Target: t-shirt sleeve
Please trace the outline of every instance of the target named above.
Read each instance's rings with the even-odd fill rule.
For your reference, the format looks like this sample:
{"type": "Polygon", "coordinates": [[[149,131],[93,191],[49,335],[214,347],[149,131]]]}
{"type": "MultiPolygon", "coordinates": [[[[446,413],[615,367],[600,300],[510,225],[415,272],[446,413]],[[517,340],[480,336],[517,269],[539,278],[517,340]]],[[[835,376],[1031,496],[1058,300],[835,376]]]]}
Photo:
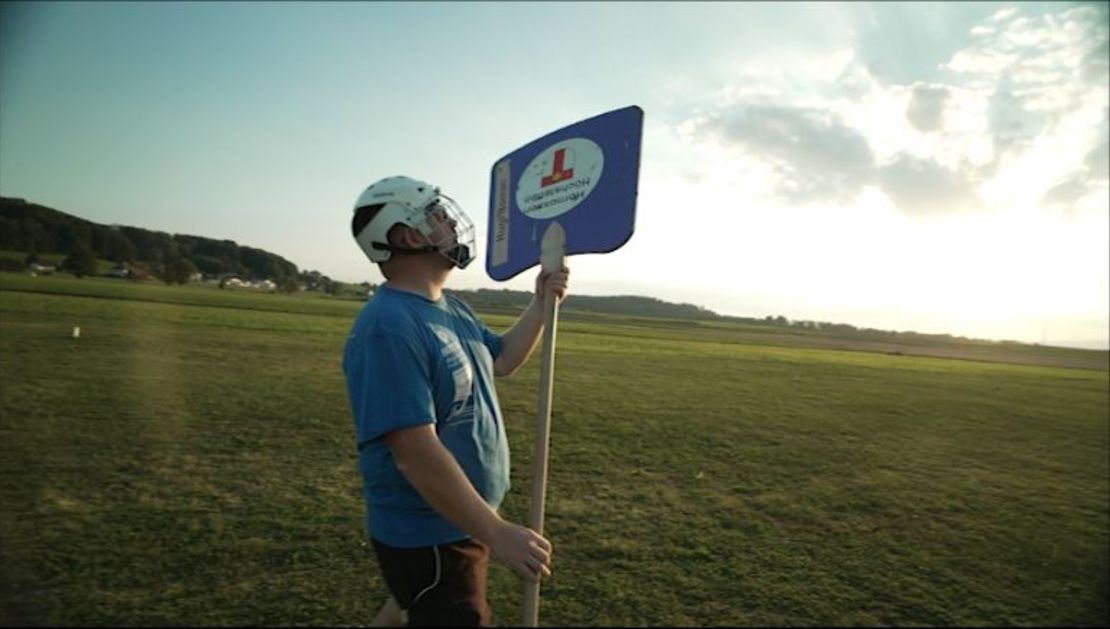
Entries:
{"type": "Polygon", "coordinates": [[[365,337],[361,347],[355,349],[352,355],[356,377],[349,379],[350,395],[353,402],[353,412],[357,420],[358,442],[372,440],[398,429],[433,423],[436,416],[431,381],[431,368],[427,354],[413,340],[390,334],[371,334],[365,337]]]}
{"type": "Polygon", "coordinates": [[[453,300],[462,308],[478,327],[481,333],[483,342],[495,361],[498,358],[502,350],[502,336],[492,330],[481,320],[470,306],[464,301],[460,299],[453,300]]]}

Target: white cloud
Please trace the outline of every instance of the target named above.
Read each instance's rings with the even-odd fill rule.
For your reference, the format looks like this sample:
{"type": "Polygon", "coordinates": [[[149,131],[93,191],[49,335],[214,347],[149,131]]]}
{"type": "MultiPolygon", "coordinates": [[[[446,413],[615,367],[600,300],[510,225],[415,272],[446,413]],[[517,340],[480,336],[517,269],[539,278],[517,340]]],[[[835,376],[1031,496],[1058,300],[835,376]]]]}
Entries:
{"type": "Polygon", "coordinates": [[[1007,20],[1014,16],[1017,11],[1017,7],[1008,7],[998,11],[991,16],[990,21],[993,22],[1002,22],[1007,20]]]}
{"type": "Polygon", "coordinates": [[[1084,165],[1087,173],[1092,181],[1107,181],[1110,177],[1110,143],[1104,133],[1101,143],[1092,148],[1084,160],[1084,165]]]}
{"type": "MultiPolygon", "coordinates": [[[[1065,210],[1076,208],[1106,205],[1106,190],[1110,176],[1110,121],[1104,113],[1101,125],[1101,139],[1078,161],[1079,153],[1069,150],[1074,143],[1081,143],[1087,140],[1087,125],[1081,123],[1072,125],[1071,140],[1065,139],[1059,142],[1060,146],[1057,151],[1061,155],[1056,162],[1064,164],[1063,172],[1058,172],[1054,184],[1045,191],[1041,199],[1046,206],[1065,210]]],[[[1064,139],[1069,136],[1065,132],[1064,139]]]]}
{"type": "MultiPolygon", "coordinates": [[[[1010,67],[1016,60],[1016,55],[1008,54],[989,47],[976,47],[960,51],[947,63],[943,67],[953,72],[969,74],[988,75],[997,74],[1010,67]]],[[[992,30],[989,34],[980,32],[980,36],[988,37],[994,34],[992,30]]]]}
{"type": "MultiPolygon", "coordinates": [[[[742,69],[735,84],[719,89],[675,134],[676,150],[687,152],[699,177],[678,182],[704,199],[725,198],[738,207],[734,212],[697,206],[722,242],[704,249],[745,252],[714,257],[710,267],[762,269],[737,280],[748,298],[764,303],[787,290],[779,300],[816,319],[849,320],[890,328],[898,320],[933,320],[939,331],[961,328],[985,336],[1040,336],[1042,327],[1051,323],[1055,340],[1078,320],[1106,322],[1109,285],[1107,270],[1107,173],[1106,34],[1092,12],[1067,8],[1032,17],[1021,6],[1006,9],[963,31],[965,42],[953,49],[936,76],[921,75],[903,82],[877,76],[859,55],[833,51],[792,63],[742,69]]],[[[766,314],[719,302],[710,307],[745,314],[766,314]]]]}
{"type": "Polygon", "coordinates": [[[946,168],[931,160],[922,159],[907,155],[901,155],[879,168],[878,179],[883,190],[901,210],[913,214],[937,213],[961,211],[978,208],[980,204],[974,185],[958,172],[946,168]]]}
{"type": "Polygon", "coordinates": [[[866,140],[856,131],[846,126],[830,111],[756,103],[739,103],[706,117],[695,127],[696,133],[734,147],[769,164],[777,175],[779,192],[788,202],[806,203],[814,201],[851,202],[870,180],[874,165],[874,157],[866,140]]]}
{"type": "Polygon", "coordinates": [[[886,83],[875,78],[858,54],[839,49],[770,70],[764,66],[742,68],[737,82],[718,91],[715,103],[685,125],[687,147],[710,141],[717,145],[716,159],[744,163],[744,172],[771,175],[778,202],[789,205],[828,202],[843,205],[854,203],[865,186],[878,186],[901,211],[917,215],[976,208],[1034,204],[1043,196],[1052,206],[1089,200],[1106,166],[1099,131],[1105,128],[1107,62],[1097,52],[1106,50],[1106,30],[1097,8],[1082,5],[1039,15],[1026,15],[1020,6],[1000,10],[970,30],[970,42],[942,65],[941,80],[886,83]]]}
{"type": "Polygon", "coordinates": [[[990,28],[972,29],[973,43],[954,55],[943,67],[949,72],[951,82],[990,92],[990,123],[997,153],[1026,150],[1030,141],[1059,123],[1062,118],[1083,107],[1093,91],[1106,93],[1105,56],[1107,37],[1104,12],[1093,6],[1080,6],[1038,16],[1022,16],[1014,6],[992,15],[990,28]]]}

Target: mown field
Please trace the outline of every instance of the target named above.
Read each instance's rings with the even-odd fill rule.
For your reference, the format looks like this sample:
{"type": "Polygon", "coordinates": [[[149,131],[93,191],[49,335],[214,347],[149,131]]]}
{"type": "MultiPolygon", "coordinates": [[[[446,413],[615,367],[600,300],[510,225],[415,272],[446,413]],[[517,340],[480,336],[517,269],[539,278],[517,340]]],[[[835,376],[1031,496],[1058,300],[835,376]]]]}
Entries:
{"type": "MultiPolygon", "coordinates": [[[[836,625],[1105,625],[1110,623],[1110,399],[1106,352],[1009,347],[989,361],[910,355],[915,352],[795,337],[781,339],[738,327],[569,315],[560,323],[546,529],[555,546],[555,576],[543,586],[540,624],[589,626],[836,625]]],[[[361,303],[351,301],[4,273],[0,278],[0,619],[3,625],[365,625],[386,597],[367,541],[352,432],[339,360],[350,322],[361,303]]],[[[498,382],[513,451],[513,488],[503,512],[521,522],[527,513],[537,375],[536,360],[516,376],[498,382]]],[[[499,625],[518,623],[522,589],[514,574],[493,566],[490,593],[499,625]]],[[[494,328],[508,327],[511,316],[487,315],[494,328]]]]}

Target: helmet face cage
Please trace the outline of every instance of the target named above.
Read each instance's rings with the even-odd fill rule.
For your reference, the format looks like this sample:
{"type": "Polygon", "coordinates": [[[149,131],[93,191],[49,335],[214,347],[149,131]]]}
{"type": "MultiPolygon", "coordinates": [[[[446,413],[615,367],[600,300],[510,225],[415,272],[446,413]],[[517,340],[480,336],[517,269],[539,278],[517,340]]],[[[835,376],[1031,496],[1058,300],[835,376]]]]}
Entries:
{"type": "Polygon", "coordinates": [[[423,216],[414,221],[414,225],[437,251],[461,269],[465,268],[473,259],[476,229],[468,216],[454,200],[440,193],[422,209],[423,216]]]}

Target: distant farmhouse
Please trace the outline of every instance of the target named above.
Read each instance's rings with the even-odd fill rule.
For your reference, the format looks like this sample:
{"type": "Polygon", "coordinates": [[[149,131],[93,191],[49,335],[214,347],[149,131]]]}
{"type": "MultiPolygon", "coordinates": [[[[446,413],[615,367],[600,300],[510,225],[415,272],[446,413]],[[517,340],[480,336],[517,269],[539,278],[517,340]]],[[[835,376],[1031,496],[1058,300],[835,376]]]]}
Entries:
{"type": "Polygon", "coordinates": [[[277,287],[276,283],[269,279],[259,280],[245,280],[238,275],[230,274],[219,277],[219,286],[222,288],[243,288],[270,291],[276,291],[277,287]]]}

